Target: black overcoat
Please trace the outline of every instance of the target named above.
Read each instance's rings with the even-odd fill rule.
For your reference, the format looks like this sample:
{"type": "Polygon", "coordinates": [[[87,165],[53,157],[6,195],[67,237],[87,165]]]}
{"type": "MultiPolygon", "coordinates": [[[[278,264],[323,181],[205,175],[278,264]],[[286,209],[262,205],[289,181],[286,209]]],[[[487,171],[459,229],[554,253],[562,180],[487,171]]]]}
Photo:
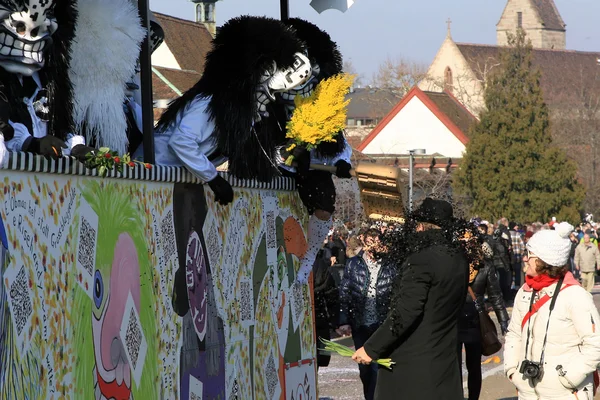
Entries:
{"type": "Polygon", "coordinates": [[[368,355],[373,359],[390,358],[396,363],[391,371],[384,368],[379,369],[375,400],[393,400],[463,400],[462,384],[457,357],[457,320],[466,298],[469,271],[468,262],[461,250],[442,244],[433,244],[409,256],[401,267],[401,273],[394,289],[399,291],[393,298],[390,313],[381,327],[369,338],[364,347],[368,355]]]}

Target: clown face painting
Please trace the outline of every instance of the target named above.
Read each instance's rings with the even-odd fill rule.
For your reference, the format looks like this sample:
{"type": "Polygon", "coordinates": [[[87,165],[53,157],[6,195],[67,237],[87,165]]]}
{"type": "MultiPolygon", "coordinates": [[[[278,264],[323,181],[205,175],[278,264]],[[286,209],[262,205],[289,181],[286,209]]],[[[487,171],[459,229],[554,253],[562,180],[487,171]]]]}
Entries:
{"type": "Polygon", "coordinates": [[[9,72],[30,76],[44,66],[45,60],[45,54],[52,43],[51,35],[59,28],[53,14],[54,0],[18,0],[14,1],[2,0],[0,4],[0,60],[0,66],[9,72]]]}

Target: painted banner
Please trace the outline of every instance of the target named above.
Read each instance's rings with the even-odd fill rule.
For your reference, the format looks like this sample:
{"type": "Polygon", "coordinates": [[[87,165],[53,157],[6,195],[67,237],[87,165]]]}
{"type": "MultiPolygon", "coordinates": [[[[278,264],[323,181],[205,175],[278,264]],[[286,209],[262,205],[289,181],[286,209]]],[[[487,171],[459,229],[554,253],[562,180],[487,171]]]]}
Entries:
{"type": "Polygon", "coordinates": [[[295,191],[265,189],[235,188],[235,202],[225,207],[215,203],[211,191],[196,183],[173,183],[12,171],[2,171],[0,183],[0,399],[115,399],[120,400],[176,399],[193,400],[226,399],[316,399],[315,344],[311,287],[294,285],[299,260],[306,250],[305,228],[308,216],[295,191]],[[293,364],[301,366],[288,371],[284,366],[293,364]]]}

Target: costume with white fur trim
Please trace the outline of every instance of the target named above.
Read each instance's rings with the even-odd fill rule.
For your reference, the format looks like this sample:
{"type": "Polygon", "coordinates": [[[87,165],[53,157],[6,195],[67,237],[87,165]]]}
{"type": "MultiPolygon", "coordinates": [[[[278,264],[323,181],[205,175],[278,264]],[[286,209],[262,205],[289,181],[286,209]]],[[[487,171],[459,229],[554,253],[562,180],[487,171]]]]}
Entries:
{"type": "Polygon", "coordinates": [[[78,27],[72,48],[73,58],[69,72],[74,88],[74,106],[73,113],[76,129],[84,134],[89,144],[95,147],[107,147],[121,155],[127,152],[129,139],[128,134],[131,122],[127,115],[132,109],[140,112],[137,117],[141,119],[141,110],[137,109],[128,97],[127,83],[135,75],[142,41],[147,35],[141,24],[136,1],[128,0],[78,0],[78,27]],[[109,69],[106,60],[111,60],[109,69]]]}
{"type": "MultiPolygon", "coordinates": [[[[217,174],[216,166],[227,158],[229,172],[238,178],[268,181],[279,174],[275,161],[277,130],[271,126],[277,122],[266,113],[265,105],[274,100],[274,92],[285,90],[305,82],[311,74],[310,61],[303,55],[304,47],[293,29],[274,19],[263,17],[242,16],[225,23],[213,41],[213,47],[207,56],[202,78],[190,89],[179,98],[171,103],[160,119],[155,134],[156,163],[164,165],[184,165],[194,174],[208,183],[220,203],[225,204],[233,200],[233,192],[229,183],[217,174]]],[[[134,156],[139,159],[142,155],[141,148],[134,156]]]]}
{"type": "MultiPolygon", "coordinates": [[[[287,157],[285,131],[280,128],[280,139],[284,144],[277,162],[285,175],[295,177],[299,194],[310,215],[308,231],[308,248],[301,262],[301,266],[296,279],[303,284],[307,281],[315,259],[332,224],[331,216],[335,209],[336,192],[331,172],[309,169],[311,163],[337,167],[336,175],[341,178],[350,178],[352,148],[345,139],[343,132],[339,132],[334,142],[324,142],[309,152],[302,148],[294,149],[294,157],[297,162],[296,168],[286,165],[284,161],[287,157]]],[[[310,95],[319,82],[342,72],[342,57],[335,42],[331,40],[330,36],[315,25],[301,19],[293,18],[285,22],[295,29],[299,38],[306,43],[313,74],[310,80],[304,85],[282,93],[277,96],[277,104],[272,108],[280,120],[279,127],[285,127],[294,110],[294,99],[296,95],[310,95]]]]}
{"type": "MultiPolygon", "coordinates": [[[[0,128],[6,142],[6,148],[11,151],[27,151],[55,158],[63,154],[76,153],[84,144],[82,136],[73,135],[73,125],[71,116],[72,100],[71,83],[66,73],[70,60],[70,48],[73,36],[76,13],[74,2],[70,0],[0,0],[0,55],[0,80],[2,95],[0,99],[0,128]]],[[[6,162],[1,157],[4,152],[0,151],[0,166],[6,162]]]]}

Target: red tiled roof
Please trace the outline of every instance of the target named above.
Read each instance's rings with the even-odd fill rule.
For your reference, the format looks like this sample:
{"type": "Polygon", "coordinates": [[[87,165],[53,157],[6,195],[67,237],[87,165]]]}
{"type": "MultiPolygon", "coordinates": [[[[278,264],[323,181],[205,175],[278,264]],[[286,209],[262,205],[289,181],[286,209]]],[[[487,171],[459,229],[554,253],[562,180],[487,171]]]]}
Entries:
{"type": "MultiPolygon", "coordinates": [[[[541,85],[546,102],[551,106],[572,106],[585,100],[581,93],[590,92],[596,93],[596,97],[600,97],[600,68],[597,61],[600,57],[600,52],[587,52],[568,50],[540,49],[533,49],[533,66],[539,68],[541,72],[541,85]]],[[[457,43],[459,49],[467,61],[479,80],[483,80],[488,73],[499,65],[499,46],[457,43]]]]}
{"type": "Polygon", "coordinates": [[[189,71],[173,69],[161,67],[152,67],[169,82],[165,82],[156,72],[153,72],[153,96],[154,100],[163,99],[172,99],[178,97],[178,94],[169,85],[169,83],[176,87],[182,93],[186,91],[190,88],[200,79],[201,75],[194,71],[189,71]]]}
{"type": "Polygon", "coordinates": [[[195,71],[199,73],[203,72],[206,54],[211,48],[212,44],[212,36],[203,24],[190,21],[158,13],[153,13],[164,30],[165,34],[165,42],[181,68],[183,70],[195,71]]]}
{"type": "Polygon", "coordinates": [[[406,105],[413,97],[417,97],[456,137],[461,143],[466,144],[468,141],[466,134],[457,124],[458,123],[463,126],[467,126],[467,121],[472,118],[469,124],[476,121],[475,117],[461,104],[452,96],[443,93],[447,98],[445,99],[439,96],[424,92],[416,86],[406,94],[406,95],[384,118],[366,138],[362,142],[356,149],[362,152],[366,147],[395,117],[406,105]],[[435,103],[432,98],[436,99],[435,103]],[[450,115],[445,114],[447,111],[450,115]]]}
{"type": "Polygon", "coordinates": [[[477,118],[462,105],[452,94],[445,92],[436,92],[424,91],[424,93],[437,107],[441,112],[445,115],[459,128],[461,132],[467,135],[472,125],[477,122],[477,118]]]}

